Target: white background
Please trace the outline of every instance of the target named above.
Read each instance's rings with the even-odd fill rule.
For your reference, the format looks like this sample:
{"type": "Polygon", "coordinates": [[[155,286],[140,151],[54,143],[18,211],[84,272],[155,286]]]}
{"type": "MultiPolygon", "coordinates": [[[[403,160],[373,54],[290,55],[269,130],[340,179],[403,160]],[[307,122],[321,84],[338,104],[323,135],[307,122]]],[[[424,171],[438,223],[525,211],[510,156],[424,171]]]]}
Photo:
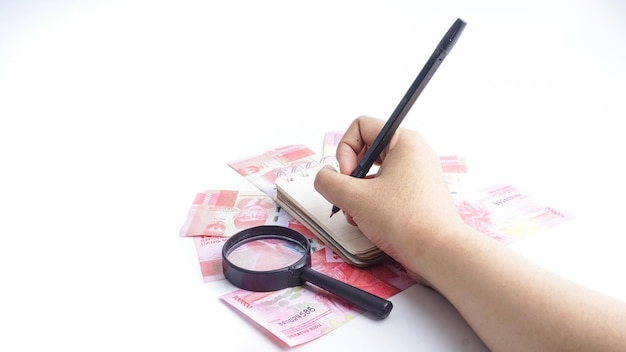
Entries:
{"type": "MultiPolygon", "coordinates": [[[[625,172],[623,167],[626,76],[626,5],[617,0],[499,2],[495,1],[132,1],[2,1],[0,12],[0,350],[60,349],[69,351],[100,350],[284,350],[217,299],[234,288],[225,282],[203,284],[192,240],[177,237],[195,192],[207,189],[255,189],[225,164],[230,161],[296,142],[319,151],[324,131],[344,130],[358,114],[387,118],[452,22],[459,16],[468,22],[465,32],[402,124],[421,131],[440,154],[464,154],[474,180],[485,186],[498,181],[512,183],[544,202],[575,214],[576,220],[513,245],[524,255],[571,279],[626,301],[623,210],[625,172]]],[[[392,298],[395,308],[389,318],[378,323],[363,316],[317,340],[292,350],[480,350],[484,347],[446,300],[430,291],[416,286],[392,298]]]]}

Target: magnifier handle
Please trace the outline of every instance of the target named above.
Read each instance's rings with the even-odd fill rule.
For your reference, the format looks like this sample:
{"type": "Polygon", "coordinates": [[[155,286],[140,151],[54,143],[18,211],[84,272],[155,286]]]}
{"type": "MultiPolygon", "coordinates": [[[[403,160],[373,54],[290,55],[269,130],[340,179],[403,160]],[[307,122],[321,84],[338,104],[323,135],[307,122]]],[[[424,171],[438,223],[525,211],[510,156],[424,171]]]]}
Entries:
{"type": "Polygon", "coordinates": [[[386,318],[390,313],[393,307],[392,302],[384,299],[365,291],[323,274],[311,269],[307,269],[302,274],[301,278],[334,294],[360,307],[382,319],[386,318]]]}

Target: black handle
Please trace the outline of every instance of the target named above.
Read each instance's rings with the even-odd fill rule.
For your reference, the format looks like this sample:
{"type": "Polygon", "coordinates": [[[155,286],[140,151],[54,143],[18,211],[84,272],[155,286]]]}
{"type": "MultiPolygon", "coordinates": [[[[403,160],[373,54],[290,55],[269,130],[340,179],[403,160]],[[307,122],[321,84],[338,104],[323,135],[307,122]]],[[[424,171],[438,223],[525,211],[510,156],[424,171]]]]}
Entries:
{"type": "Polygon", "coordinates": [[[393,307],[392,302],[379,297],[358,288],[345,283],[311,269],[307,268],[300,277],[304,280],[322,288],[360,307],[382,319],[386,318],[390,313],[393,307]]]}

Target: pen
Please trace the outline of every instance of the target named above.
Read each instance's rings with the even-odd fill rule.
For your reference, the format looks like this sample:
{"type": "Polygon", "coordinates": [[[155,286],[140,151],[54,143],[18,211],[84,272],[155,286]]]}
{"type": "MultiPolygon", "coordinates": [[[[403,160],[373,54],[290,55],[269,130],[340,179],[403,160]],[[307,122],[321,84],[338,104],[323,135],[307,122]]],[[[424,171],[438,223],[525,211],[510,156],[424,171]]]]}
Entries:
{"type": "MultiPolygon", "coordinates": [[[[385,147],[412,106],[444,59],[453,47],[460,36],[467,23],[458,18],[449,29],[443,37],[430,57],[396,108],[358,164],[350,176],[360,178],[364,178],[385,147]]],[[[331,217],[340,210],[337,206],[333,205],[331,212],[331,217]]]]}

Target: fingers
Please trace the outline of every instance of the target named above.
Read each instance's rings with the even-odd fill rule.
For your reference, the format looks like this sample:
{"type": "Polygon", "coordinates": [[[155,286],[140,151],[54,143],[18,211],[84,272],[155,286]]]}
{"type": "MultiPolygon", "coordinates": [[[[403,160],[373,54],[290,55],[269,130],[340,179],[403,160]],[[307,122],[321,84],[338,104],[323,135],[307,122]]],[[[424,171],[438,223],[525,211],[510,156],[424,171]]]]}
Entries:
{"type": "Polygon", "coordinates": [[[386,121],[366,116],[360,116],[353,121],[345,133],[342,142],[349,146],[356,151],[360,151],[364,145],[371,145],[384,125],[386,121]]]}
{"type": "Polygon", "coordinates": [[[355,168],[369,145],[371,145],[378,134],[383,127],[385,122],[381,120],[365,116],[361,116],[354,120],[348,128],[338,146],[336,154],[340,167],[341,174],[350,174],[355,168]]]}
{"type": "Polygon", "coordinates": [[[345,198],[343,194],[346,184],[342,179],[342,175],[338,173],[332,168],[328,166],[324,166],[317,174],[315,178],[314,187],[323,197],[333,204],[341,208],[344,204],[343,202],[345,198]]]}
{"type": "MultiPolygon", "coordinates": [[[[326,166],[321,169],[316,175],[314,183],[314,188],[327,200],[334,205],[345,211],[352,206],[352,201],[356,198],[353,193],[358,190],[353,188],[353,183],[355,179],[349,176],[338,173],[332,167],[326,166]]],[[[351,224],[356,225],[349,215],[347,218],[351,224]]],[[[329,207],[329,215],[331,210],[329,207]]]]}

